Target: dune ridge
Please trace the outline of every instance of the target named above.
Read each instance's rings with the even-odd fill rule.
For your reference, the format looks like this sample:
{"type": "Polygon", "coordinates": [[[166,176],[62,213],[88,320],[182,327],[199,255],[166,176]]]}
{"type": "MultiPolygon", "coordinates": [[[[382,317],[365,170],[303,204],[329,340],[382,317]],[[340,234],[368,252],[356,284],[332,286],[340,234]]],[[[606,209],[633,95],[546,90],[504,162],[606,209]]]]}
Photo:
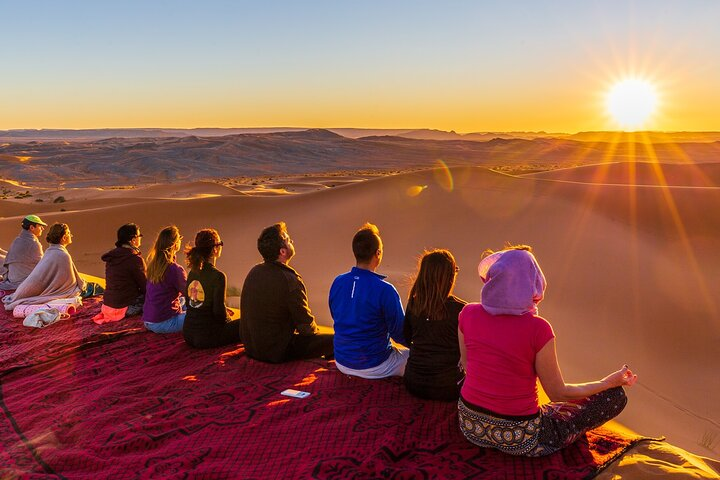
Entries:
{"type": "Polygon", "coordinates": [[[596,184],[644,185],[700,187],[720,187],[720,163],[711,163],[697,164],[693,163],[677,164],[665,164],[653,162],[614,162],[567,168],[562,168],[549,171],[537,172],[525,174],[536,178],[596,184]]]}

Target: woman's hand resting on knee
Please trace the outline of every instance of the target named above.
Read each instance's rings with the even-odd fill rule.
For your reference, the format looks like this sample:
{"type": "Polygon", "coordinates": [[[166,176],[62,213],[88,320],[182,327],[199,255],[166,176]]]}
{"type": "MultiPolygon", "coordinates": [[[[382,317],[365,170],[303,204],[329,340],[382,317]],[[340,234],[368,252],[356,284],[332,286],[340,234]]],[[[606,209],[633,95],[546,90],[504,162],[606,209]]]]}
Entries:
{"type": "Polygon", "coordinates": [[[638,377],[625,365],[619,370],[598,381],[576,384],[569,384],[564,381],[557,358],[555,341],[553,337],[536,355],[535,368],[543,388],[551,401],[570,401],[588,397],[605,390],[619,386],[632,386],[638,377]]]}
{"type": "Polygon", "coordinates": [[[619,386],[632,386],[637,380],[638,376],[632,372],[627,364],[619,370],[609,375],[601,380],[608,385],[608,388],[611,388],[619,386]]]}

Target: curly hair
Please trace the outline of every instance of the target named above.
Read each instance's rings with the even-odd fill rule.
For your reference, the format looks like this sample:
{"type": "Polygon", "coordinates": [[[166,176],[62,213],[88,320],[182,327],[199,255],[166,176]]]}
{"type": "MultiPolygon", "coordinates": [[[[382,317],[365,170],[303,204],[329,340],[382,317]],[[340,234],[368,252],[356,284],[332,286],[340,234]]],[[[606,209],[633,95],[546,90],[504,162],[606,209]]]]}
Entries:
{"type": "Polygon", "coordinates": [[[50,244],[59,244],[64,236],[68,233],[69,229],[68,225],[64,223],[54,223],[49,229],[46,235],[46,241],[50,244]]]}
{"type": "Polygon", "coordinates": [[[213,249],[220,244],[220,237],[218,233],[215,229],[208,228],[198,231],[195,237],[194,245],[187,245],[185,251],[186,259],[186,263],[190,270],[201,270],[204,264],[208,262],[212,256],[213,249]]]}

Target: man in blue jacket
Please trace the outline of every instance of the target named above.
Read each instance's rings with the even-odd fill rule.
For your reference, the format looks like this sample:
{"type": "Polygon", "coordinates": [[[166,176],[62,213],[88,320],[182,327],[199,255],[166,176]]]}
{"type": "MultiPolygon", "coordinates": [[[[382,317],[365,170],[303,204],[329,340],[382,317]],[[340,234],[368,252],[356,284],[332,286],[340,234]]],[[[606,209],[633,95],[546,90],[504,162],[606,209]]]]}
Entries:
{"type": "Polygon", "coordinates": [[[329,304],[334,323],[335,336],[334,343],[336,366],[342,373],[372,379],[403,375],[409,354],[406,340],[403,335],[404,312],[399,295],[394,286],[385,280],[386,276],[375,273],[382,260],[383,247],[378,228],[374,225],[367,223],[353,236],[352,247],[357,264],[350,271],[337,277],[330,288],[329,304]],[[393,345],[390,340],[392,338],[399,345],[393,345]]]}

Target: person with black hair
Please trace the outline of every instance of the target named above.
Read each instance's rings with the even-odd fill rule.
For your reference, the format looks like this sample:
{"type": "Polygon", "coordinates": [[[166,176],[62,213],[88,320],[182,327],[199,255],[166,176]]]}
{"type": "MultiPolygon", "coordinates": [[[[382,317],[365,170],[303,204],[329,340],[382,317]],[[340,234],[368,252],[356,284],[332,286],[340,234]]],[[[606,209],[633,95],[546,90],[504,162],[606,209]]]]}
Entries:
{"type": "Polygon", "coordinates": [[[315,358],[323,357],[327,359],[333,358],[333,333],[321,333],[309,308],[306,288],[301,276],[288,264],[295,253],[295,247],[284,222],[279,222],[263,230],[257,241],[257,247],[264,261],[254,266],[247,275],[241,294],[242,335],[247,354],[254,359],[271,363],[279,363],[296,359],[315,358]]]}
{"type": "Polygon", "coordinates": [[[187,278],[186,299],[187,310],[182,331],[186,343],[195,348],[210,348],[233,344],[241,342],[239,320],[230,320],[225,301],[227,280],[225,274],[216,268],[216,261],[222,254],[223,243],[217,231],[213,229],[203,229],[196,234],[194,245],[188,245],[185,250],[186,262],[190,270],[187,278]]]}
{"type": "Polygon", "coordinates": [[[375,273],[383,258],[383,245],[377,226],[366,222],[355,234],[352,241],[352,248],[357,264],[349,272],[336,276],[329,293],[329,306],[334,323],[335,337],[334,343],[336,366],[341,373],[363,378],[376,379],[403,375],[409,355],[408,343],[404,336],[404,313],[398,292],[392,284],[385,280],[387,276],[375,273]]]}
{"type": "Polygon", "coordinates": [[[103,301],[106,306],[117,310],[127,308],[124,315],[128,317],[141,314],[146,290],[146,266],[140,251],[142,235],[138,226],[132,222],[121,226],[117,231],[117,240],[115,244],[115,248],[103,254],[101,258],[105,263],[105,272],[106,284],[103,301]]]}
{"type": "Polygon", "coordinates": [[[15,290],[30,274],[34,268],[39,262],[43,255],[43,248],[38,238],[42,235],[43,231],[47,224],[40,219],[37,215],[27,215],[21,223],[21,232],[12,243],[0,268],[0,290],[9,291],[15,290]]]}

